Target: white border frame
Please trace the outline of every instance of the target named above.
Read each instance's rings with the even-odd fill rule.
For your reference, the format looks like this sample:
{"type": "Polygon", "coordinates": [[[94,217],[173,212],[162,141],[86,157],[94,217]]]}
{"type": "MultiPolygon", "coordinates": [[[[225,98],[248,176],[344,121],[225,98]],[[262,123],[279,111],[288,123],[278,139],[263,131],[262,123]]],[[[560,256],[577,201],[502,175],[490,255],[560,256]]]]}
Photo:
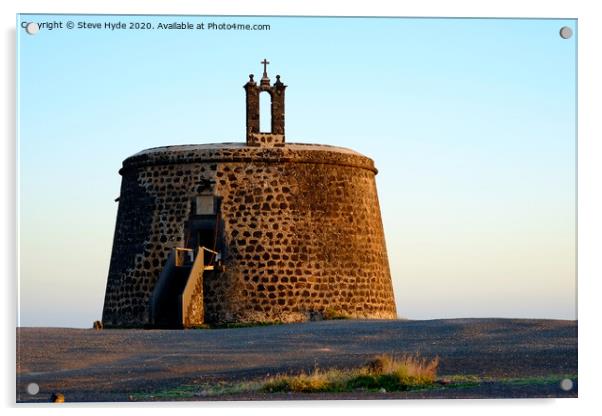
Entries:
{"type": "MultiPolygon", "coordinates": [[[[601,14],[595,9],[596,1],[492,1],[458,0],[454,1],[436,0],[392,3],[380,0],[366,2],[310,0],[300,2],[269,0],[233,0],[229,1],[189,0],[154,1],[124,0],[92,0],[84,1],[56,0],[52,2],[37,0],[10,0],[0,3],[3,34],[2,51],[2,81],[4,96],[1,102],[4,139],[2,143],[3,168],[1,186],[5,202],[1,205],[4,234],[0,249],[0,263],[4,266],[2,294],[5,309],[2,372],[2,405],[15,408],[15,376],[16,270],[17,266],[16,239],[16,126],[15,22],[17,13],[174,14],[233,15],[297,15],[443,17],[503,17],[578,18],[578,200],[579,352],[579,399],[381,401],[325,402],[254,402],[141,404],[66,404],[61,406],[79,413],[85,410],[105,415],[109,407],[125,412],[163,413],[171,406],[179,411],[260,414],[282,412],[305,415],[316,410],[323,412],[341,411],[362,415],[374,406],[380,411],[458,414],[465,415],[488,413],[496,415],[520,410],[551,415],[581,414],[600,407],[598,387],[601,372],[598,348],[600,337],[598,330],[602,273],[599,260],[602,255],[602,199],[600,193],[602,136],[600,127],[601,91],[600,76],[602,69],[599,51],[602,35],[601,14]]],[[[28,413],[41,406],[18,405],[28,413]]]]}

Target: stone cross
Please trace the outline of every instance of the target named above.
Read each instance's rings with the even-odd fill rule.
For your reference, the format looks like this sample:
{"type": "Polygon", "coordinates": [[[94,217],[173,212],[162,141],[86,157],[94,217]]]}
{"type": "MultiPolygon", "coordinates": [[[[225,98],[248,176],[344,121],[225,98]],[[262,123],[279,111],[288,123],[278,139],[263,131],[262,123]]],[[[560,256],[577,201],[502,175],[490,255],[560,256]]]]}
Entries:
{"type": "Polygon", "coordinates": [[[271,63],[264,58],[265,59],[261,62],[260,63],[264,65],[264,72],[263,76],[266,77],[267,77],[267,64],[269,64],[271,63]]]}

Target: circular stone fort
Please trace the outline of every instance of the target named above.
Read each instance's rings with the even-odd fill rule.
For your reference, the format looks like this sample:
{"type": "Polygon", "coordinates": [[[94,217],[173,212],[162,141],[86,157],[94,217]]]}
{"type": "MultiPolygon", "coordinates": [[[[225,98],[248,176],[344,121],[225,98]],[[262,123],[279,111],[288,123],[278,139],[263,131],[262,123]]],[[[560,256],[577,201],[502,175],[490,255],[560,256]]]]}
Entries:
{"type": "Polygon", "coordinates": [[[278,79],[272,84],[268,78],[264,59],[264,72],[259,84],[252,77],[246,84],[247,143],[229,143],[168,146],[145,150],[126,159],[120,172],[122,181],[113,247],[106,289],[102,321],[104,327],[141,327],[186,328],[205,324],[287,322],[340,318],[395,319],[396,312],[375,180],[377,171],[372,160],[352,150],[324,145],[284,143],[284,98],[286,86],[278,79]],[[259,132],[259,95],[266,92],[271,98],[271,132],[259,132]]]}

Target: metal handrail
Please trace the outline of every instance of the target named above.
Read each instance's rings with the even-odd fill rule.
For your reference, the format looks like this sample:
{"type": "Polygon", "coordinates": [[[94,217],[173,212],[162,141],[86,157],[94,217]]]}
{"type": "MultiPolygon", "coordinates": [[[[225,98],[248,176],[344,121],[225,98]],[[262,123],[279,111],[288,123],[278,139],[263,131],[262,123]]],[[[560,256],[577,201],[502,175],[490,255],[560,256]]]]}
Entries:
{"type": "Polygon", "coordinates": [[[219,253],[219,252],[209,249],[203,246],[199,246],[199,249],[202,249],[213,254],[218,255],[219,253]]]}

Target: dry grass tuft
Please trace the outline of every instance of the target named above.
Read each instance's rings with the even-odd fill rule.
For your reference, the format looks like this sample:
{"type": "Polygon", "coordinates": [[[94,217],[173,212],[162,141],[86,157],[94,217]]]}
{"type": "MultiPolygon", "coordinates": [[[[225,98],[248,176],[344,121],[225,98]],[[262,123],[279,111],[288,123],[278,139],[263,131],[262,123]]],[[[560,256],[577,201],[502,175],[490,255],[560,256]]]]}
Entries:
{"type": "Polygon", "coordinates": [[[323,319],[328,320],[339,320],[350,319],[350,317],[340,312],[333,308],[328,308],[324,311],[323,315],[323,319]]]}
{"type": "Polygon", "coordinates": [[[386,354],[382,354],[369,361],[366,367],[368,374],[373,376],[388,375],[396,376],[399,380],[412,383],[417,382],[421,384],[431,383],[435,383],[439,361],[438,356],[430,361],[417,355],[405,355],[399,358],[394,357],[386,354]]]}
{"type": "Polygon", "coordinates": [[[436,380],[436,373],[439,362],[438,358],[430,360],[424,359],[416,355],[407,355],[397,358],[387,355],[379,355],[362,367],[349,370],[340,370],[336,369],[322,370],[316,368],[310,373],[302,373],[298,375],[279,375],[266,380],[261,390],[271,392],[331,392],[352,391],[358,389],[396,391],[427,387],[433,385],[436,380]]]}
{"type": "Polygon", "coordinates": [[[301,372],[301,374],[292,376],[286,375],[278,375],[267,380],[263,386],[263,390],[271,392],[316,392],[337,391],[344,386],[341,382],[344,378],[344,373],[340,370],[335,369],[327,370],[321,370],[316,368],[310,373],[301,372]]]}

